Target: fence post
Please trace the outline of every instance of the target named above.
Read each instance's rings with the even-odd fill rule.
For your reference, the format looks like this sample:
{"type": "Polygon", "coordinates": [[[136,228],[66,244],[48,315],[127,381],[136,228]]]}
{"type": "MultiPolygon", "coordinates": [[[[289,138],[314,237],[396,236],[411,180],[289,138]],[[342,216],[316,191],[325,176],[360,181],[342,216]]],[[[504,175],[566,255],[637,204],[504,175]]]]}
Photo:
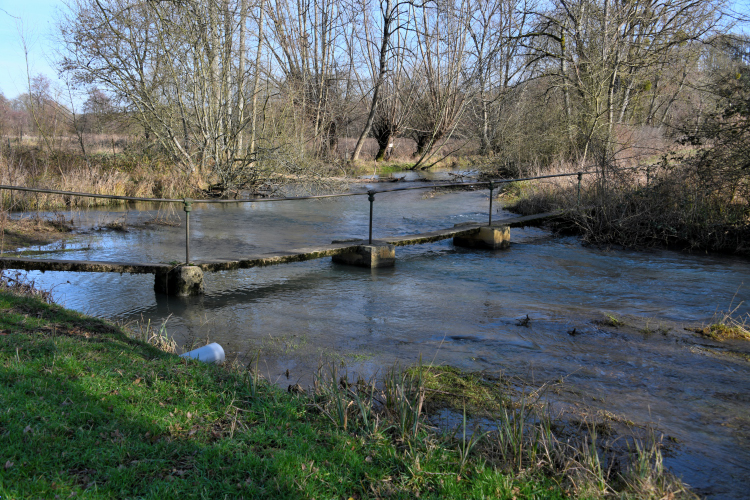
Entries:
{"type": "Polygon", "coordinates": [[[190,240],[189,236],[190,232],[190,213],[192,209],[191,199],[185,198],[183,202],[184,204],[184,210],[186,214],[186,255],[185,264],[186,266],[190,264],[190,240]]]}
{"type": "Polygon", "coordinates": [[[577,174],[578,183],[577,190],[577,209],[580,210],[581,194],[581,187],[582,177],[583,173],[579,171],[577,174]]]}
{"type": "Polygon", "coordinates": [[[492,227],[492,214],[493,196],[494,186],[495,188],[494,182],[490,179],[489,186],[489,216],[488,227],[492,227]]]}
{"type": "Polygon", "coordinates": [[[368,244],[372,245],[372,233],[373,211],[373,206],[375,191],[370,189],[367,193],[368,193],[368,200],[370,205],[369,218],[369,233],[368,244]]]}
{"type": "Polygon", "coordinates": [[[650,187],[650,165],[647,165],[646,169],[647,179],[647,188],[650,187]]]}

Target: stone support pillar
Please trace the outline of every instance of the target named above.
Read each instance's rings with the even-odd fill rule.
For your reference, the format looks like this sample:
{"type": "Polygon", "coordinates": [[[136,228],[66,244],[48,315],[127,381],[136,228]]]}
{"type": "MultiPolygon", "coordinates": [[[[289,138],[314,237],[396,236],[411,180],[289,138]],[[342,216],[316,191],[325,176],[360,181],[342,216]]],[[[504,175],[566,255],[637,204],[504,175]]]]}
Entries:
{"type": "Polygon", "coordinates": [[[394,267],[395,263],[395,246],[384,243],[375,242],[371,245],[358,245],[355,251],[351,252],[334,255],[331,260],[336,263],[368,268],[394,267]]]}
{"type": "Polygon", "coordinates": [[[155,276],[155,281],[154,288],[156,292],[172,296],[189,296],[200,295],[204,293],[203,272],[199,266],[178,266],[167,272],[158,272],[155,276]]]}
{"type": "Polygon", "coordinates": [[[488,249],[504,249],[509,247],[510,243],[510,230],[509,226],[499,226],[495,227],[482,227],[475,233],[469,235],[457,236],[453,237],[453,245],[462,247],[488,249]]]}

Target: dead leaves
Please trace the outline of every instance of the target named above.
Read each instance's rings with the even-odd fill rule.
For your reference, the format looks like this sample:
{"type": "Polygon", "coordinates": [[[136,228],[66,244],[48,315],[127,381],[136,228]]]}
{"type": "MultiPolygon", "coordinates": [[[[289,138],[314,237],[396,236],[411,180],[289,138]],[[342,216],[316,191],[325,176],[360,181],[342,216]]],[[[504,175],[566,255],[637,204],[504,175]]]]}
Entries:
{"type": "MultiPolygon", "coordinates": [[[[119,429],[115,429],[115,430],[107,432],[100,432],[99,436],[104,442],[109,441],[113,443],[124,442],[126,441],[127,437],[126,435],[122,433],[119,429]]],[[[101,441],[97,440],[96,444],[99,445],[101,441]]]]}
{"type": "Polygon", "coordinates": [[[152,435],[150,431],[146,432],[144,436],[144,440],[148,440],[151,444],[153,444],[157,442],[163,437],[157,434],[152,435]]]}
{"type": "Polygon", "coordinates": [[[310,461],[308,466],[306,463],[302,463],[300,467],[302,471],[307,471],[309,468],[310,474],[311,475],[317,473],[319,470],[319,468],[314,466],[314,461],[310,461]]]}
{"type": "Polygon", "coordinates": [[[87,489],[95,485],[97,483],[93,479],[98,475],[98,471],[96,469],[85,468],[81,469],[75,469],[69,470],[69,474],[75,477],[77,483],[83,486],[87,489]]]}

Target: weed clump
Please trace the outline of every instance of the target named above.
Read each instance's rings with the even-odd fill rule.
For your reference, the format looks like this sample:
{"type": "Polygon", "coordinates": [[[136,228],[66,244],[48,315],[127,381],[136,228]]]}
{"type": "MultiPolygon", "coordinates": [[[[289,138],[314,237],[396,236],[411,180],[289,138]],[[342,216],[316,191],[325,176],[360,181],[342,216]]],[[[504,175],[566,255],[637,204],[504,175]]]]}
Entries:
{"type": "Polygon", "coordinates": [[[19,271],[13,272],[6,270],[0,270],[0,293],[10,294],[23,297],[29,297],[38,299],[46,304],[50,304],[54,303],[51,290],[47,290],[37,287],[35,281],[27,278],[25,273],[19,271]]]}
{"type": "Polygon", "coordinates": [[[617,328],[625,326],[625,322],[621,319],[611,314],[606,313],[604,319],[596,321],[594,322],[603,326],[608,326],[612,327],[617,328]]]}
{"type": "MultiPolygon", "coordinates": [[[[513,397],[510,383],[503,379],[493,379],[477,373],[466,373],[449,366],[426,366],[421,364],[404,370],[391,368],[381,381],[374,380],[351,382],[333,364],[319,367],[310,403],[339,429],[376,439],[389,439],[416,458],[440,449],[457,467],[458,478],[493,470],[514,477],[526,477],[544,485],[546,481],[562,486],[563,495],[592,498],[616,497],[625,498],[696,498],[684,484],[664,469],[660,442],[654,437],[641,441],[631,437],[627,449],[612,444],[621,437],[599,438],[598,424],[583,424],[576,430],[552,417],[544,398],[545,387],[513,397]],[[436,428],[430,419],[442,409],[447,409],[460,419],[455,429],[436,428]]],[[[544,498],[557,496],[552,487],[544,498]]]]}
{"type": "Polygon", "coordinates": [[[734,298],[728,310],[714,315],[714,322],[710,325],[698,328],[687,328],[687,330],[695,332],[706,338],[718,341],[723,341],[732,339],[739,340],[750,340],[750,327],[747,322],[750,321],[750,314],[743,318],[737,314],[738,309],[742,306],[743,302],[733,306],[734,298]]]}
{"type": "Polygon", "coordinates": [[[750,332],[743,325],[735,324],[716,323],[705,327],[693,329],[696,333],[713,340],[722,341],[731,339],[750,340],[750,332]]]}
{"type": "Polygon", "coordinates": [[[150,319],[144,321],[143,317],[134,323],[124,325],[123,328],[127,335],[131,338],[153,346],[162,351],[168,353],[175,354],[178,348],[176,340],[167,333],[167,323],[171,315],[158,326],[152,324],[150,319]]]}

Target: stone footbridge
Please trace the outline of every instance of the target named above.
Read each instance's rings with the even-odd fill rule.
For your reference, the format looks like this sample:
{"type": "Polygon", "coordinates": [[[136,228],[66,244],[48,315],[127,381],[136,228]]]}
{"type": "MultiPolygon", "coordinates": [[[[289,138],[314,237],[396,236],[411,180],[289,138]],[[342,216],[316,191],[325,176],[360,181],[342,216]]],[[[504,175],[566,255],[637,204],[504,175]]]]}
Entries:
{"type": "Polygon", "coordinates": [[[456,246],[489,249],[507,248],[510,243],[510,228],[537,225],[545,220],[559,216],[559,211],[540,214],[499,220],[491,225],[476,223],[464,223],[451,228],[411,235],[389,237],[379,240],[355,240],[335,241],[328,245],[283,250],[249,256],[239,259],[223,259],[195,260],[177,265],[153,263],[65,260],[0,257],[0,268],[24,270],[108,273],[155,274],[155,291],[172,295],[185,296],[203,293],[203,273],[283,264],[329,257],[336,263],[372,268],[393,266],[395,262],[395,247],[400,246],[424,244],[452,238],[456,246]]]}

